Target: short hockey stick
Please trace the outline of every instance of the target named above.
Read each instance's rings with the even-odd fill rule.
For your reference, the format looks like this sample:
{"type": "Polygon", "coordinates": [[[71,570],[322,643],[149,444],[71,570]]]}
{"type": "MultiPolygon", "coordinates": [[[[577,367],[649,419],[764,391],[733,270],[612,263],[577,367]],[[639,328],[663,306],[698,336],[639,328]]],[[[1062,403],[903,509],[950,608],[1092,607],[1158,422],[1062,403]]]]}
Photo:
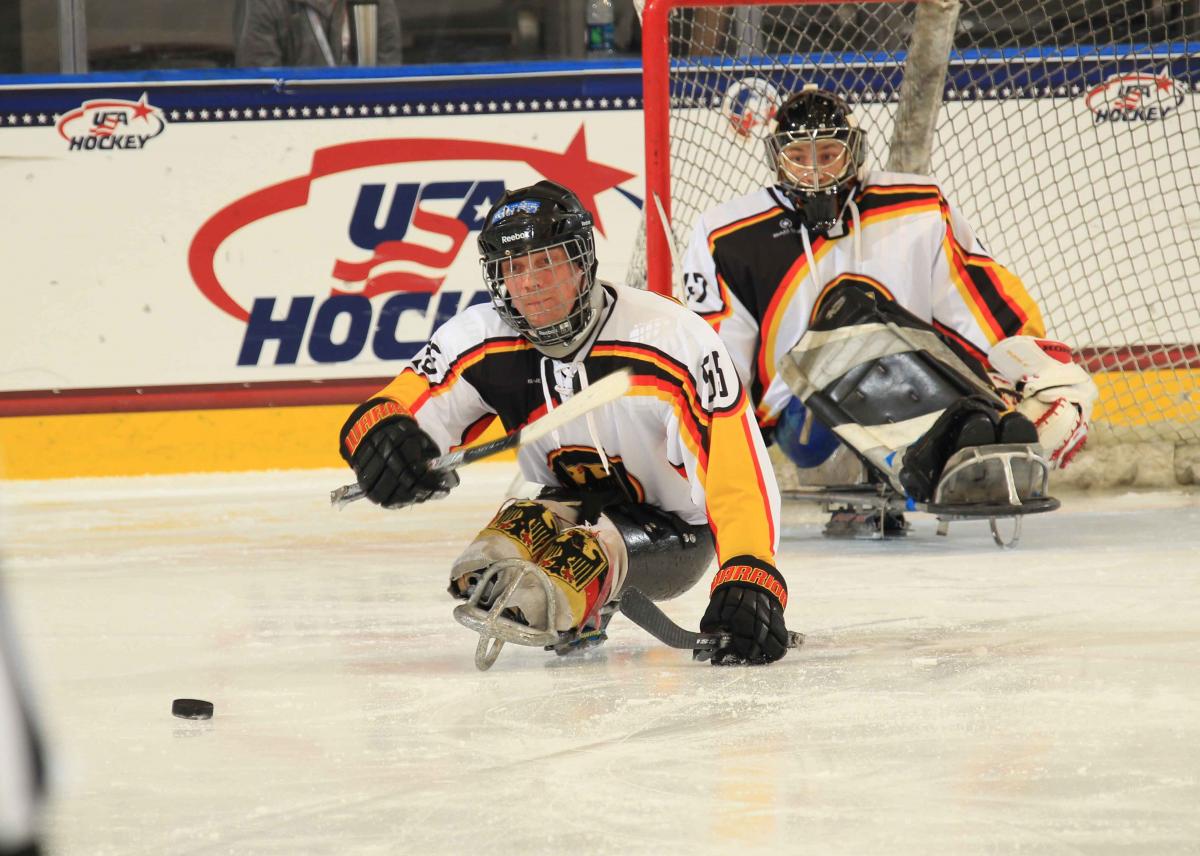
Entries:
{"type": "MultiPolygon", "coordinates": [[[[637,588],[625,588],[618,600],[619,611],[636,624],[669,647],[693,650],[695,659],[708,660],[716,650],[729,644],[731,637],[727,634],[699,633],[687,630],[672,621],[660,608],[637,588]]],[[[803,644],[804,635],[797,632],[789,632],[788,648],[796,648],[803,644]]]]}
{"type": "Polygon", "coordinates": [[[683,285],[683,263],[678,250],[670,223],[659,195],[655,192],[652,196],[663,232],[665,241],[669,250],[672,263],[672,282],[673,296],[682,301],[687,299],[683,285]]]}
{"type": "MultiPolygon", "coordinates": [[[[621,397],[630,387],[630,370],[623,368],[590,385],[538,419],[501,438],[462,448],[429,461],[429,468],[446,471],[453,470],[504,451],[516,448],[540,439],[579,417],[621,397]]],[[[330,505],[339,508],[364,497],[365,493],[357,483],[350,483],[330,492],[330,505]]]]}

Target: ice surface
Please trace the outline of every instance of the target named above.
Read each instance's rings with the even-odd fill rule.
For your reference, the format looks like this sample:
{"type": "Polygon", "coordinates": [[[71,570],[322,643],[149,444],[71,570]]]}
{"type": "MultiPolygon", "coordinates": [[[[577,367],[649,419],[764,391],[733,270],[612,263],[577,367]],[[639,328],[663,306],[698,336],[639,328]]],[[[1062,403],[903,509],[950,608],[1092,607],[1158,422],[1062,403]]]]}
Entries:
{"type": "MultiPolygon", "coordinates": [[[[998,550],[983,524],[955,524],[945,539],[923,518],[905,543],[829,542],[812,512],[790,511],[780,562],[790,587],[789,626],[809,634],[805,647],[769,669],[717,669],[665,648],[618,616],[608,644],[574,661],[510,645],[487,674],[473,668],[474,636],[453,621],[444,579],[449,561],[493,511],[513,475],[509,465],[482,464],[463,470],[464,485],[448,500],[396,513],[360,503],[340,513],[328,508],[328,490],[347,480],[347,471],[3,483],[6,575],[54,755],[57,795],[46,820],[55,855],[506,853],[1154,854],[1200,853],[1200,494],[1179,492],[1067,497],[1061,512],[1029,520],[1017,551],[998,550]],[[209,699],[217,713],[207,724],[174,719],[169,707],[176,696],[209,699]]],[[[707,599],[702,587],[664,606],[677,621],[694,627],[707,599]]]]}

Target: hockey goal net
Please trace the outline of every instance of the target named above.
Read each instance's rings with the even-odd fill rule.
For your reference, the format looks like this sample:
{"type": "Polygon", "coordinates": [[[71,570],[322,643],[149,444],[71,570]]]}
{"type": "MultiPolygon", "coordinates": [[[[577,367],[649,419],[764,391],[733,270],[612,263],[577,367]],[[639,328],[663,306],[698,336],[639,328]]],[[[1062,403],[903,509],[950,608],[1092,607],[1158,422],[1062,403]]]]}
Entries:
{"type": "Polygon", "coordinates": [[[867,132],[870,167],[934,174],[995,256],[1019,275],[1041,307],[1050,335],[1070,344],[1101,386],[1090,445],[1121,453],[1127,481],[1200,481],[1200,345],[1200,0],[994,0],[913,2],[800,0],[769,4],[739,0],[647,0],[643,10],[647,190],[645,228],[630,266],[629,282],[665,292],[672,290],[672,255],[686,247],[694,221],[707,207],[774,181],[763,154],[762,132],[779,100],[809,82],[835,90],[849,101],[867,132]],[[1147,480],[1149,454],[1165,472],[1147,480]],[[656,199],[670,224],[662,226],[656,199]]]}

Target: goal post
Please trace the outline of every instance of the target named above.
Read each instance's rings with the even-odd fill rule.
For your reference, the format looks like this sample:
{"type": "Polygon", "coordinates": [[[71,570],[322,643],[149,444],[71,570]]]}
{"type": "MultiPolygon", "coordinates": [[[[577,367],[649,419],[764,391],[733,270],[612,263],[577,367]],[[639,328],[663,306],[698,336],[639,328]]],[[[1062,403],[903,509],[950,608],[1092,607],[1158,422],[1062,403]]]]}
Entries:
{"type": "Polygon", "coordinates": [[[867,134],[869,168],[934,174],[995,257],[1020,277],[1042,310],[1050,335],[1070,344],[1102,389],[1094,416],[1092,446],[1160,442],[1176,447],[1200,445],[1200,8],[1200,1],[1134,3],[1112,0],[892,0],[646,0],[642,11],[646,174],[645,230],[629,266],[629,282],[663,292],[672,291],[672,255],[683,252],[696,219],[706,208],[775,181],[763,153],[763,137],[775,106],[807,82],[833,89],[847,99],[867,134]]]}
{"type": "Polygon", "coordinates": [[[929,172],[934,135],[960,8],[960,0],[928,0],[917,6],[913,21],[913,33],[904,67],[903,77],[889,154],[888,169],[892,171],[925,174],[929,172]]]}

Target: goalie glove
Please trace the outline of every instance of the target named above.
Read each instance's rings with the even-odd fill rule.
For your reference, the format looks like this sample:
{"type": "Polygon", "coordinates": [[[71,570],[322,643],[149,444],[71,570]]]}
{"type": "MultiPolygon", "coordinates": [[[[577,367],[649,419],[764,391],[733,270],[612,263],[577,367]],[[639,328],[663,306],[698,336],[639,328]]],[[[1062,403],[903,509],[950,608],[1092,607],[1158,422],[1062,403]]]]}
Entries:
{"type": "Polygon", "coordinates": [[[1020,398],[1015,408],[1036,425],[1039,441],[1052,465],[1063,469],[1085,444],[1093,404],[1098,395],[1097,387],[1085,370],[1071,360],[1070,349],[1062,343],[1025,336],[1015,336],[998,342],[989,353],[989,361],[998,374],[1010,383],[1020,398]]]}
{"type": "Polygon", "coordinates": [[[430,470],[427,462],[440,455],[439,449],[432,439],[400,404],[389,399],[377,398],[361,404],[349,417],[341,430],[339,452],[355,472],[358,483],[370,500],[385,507],[400,507],[445,496],[460,481],[455,471],[430,470]]]}
{"type": "Polygon", "coordinates": [[[710,602],[700,622],[701,633],[730,634],[730,643],[713,652],[711,662],[715,665],[749,665],[770,663],[783,657],[787,650],[789,638],[783,614],[787,599],[786,584],[775,566],[746,554],[726,561],[714,578],[710,593],[710,602]]]}

